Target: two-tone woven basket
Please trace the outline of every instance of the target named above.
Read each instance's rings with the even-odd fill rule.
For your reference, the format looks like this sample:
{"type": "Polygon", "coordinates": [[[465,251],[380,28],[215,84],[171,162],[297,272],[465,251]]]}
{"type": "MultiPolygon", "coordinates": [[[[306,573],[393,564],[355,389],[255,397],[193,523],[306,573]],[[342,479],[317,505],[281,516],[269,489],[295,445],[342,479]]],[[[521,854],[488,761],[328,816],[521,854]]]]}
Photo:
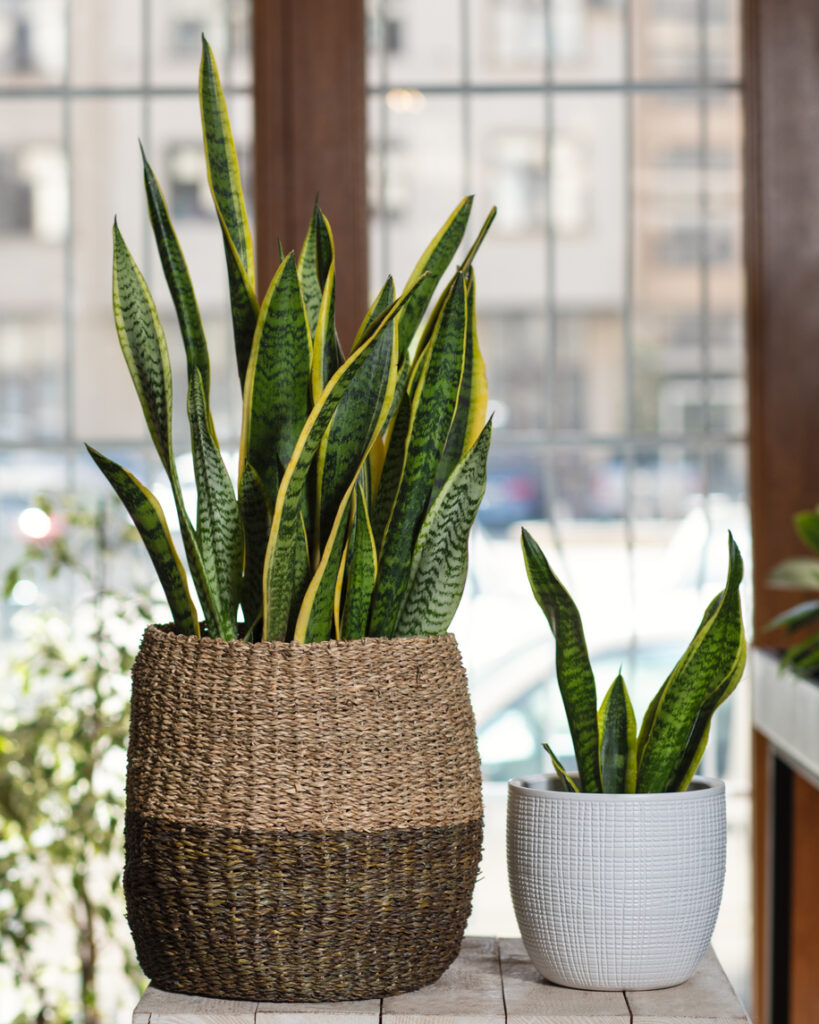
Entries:
{"type": "Polygon", "coordinates": [[[434,981],[456,957],[470,907],[483,838],[480,775],[474,724],[462,662],[453,636],[382,639],[307,644],[230,642],[176,635],[167,628],[148,627],[134,668],[127,792],[125,889],[128,916],[142,970],[162,989],[230,998],[299,1001],[362,999],[414,989],[434,981]]]}

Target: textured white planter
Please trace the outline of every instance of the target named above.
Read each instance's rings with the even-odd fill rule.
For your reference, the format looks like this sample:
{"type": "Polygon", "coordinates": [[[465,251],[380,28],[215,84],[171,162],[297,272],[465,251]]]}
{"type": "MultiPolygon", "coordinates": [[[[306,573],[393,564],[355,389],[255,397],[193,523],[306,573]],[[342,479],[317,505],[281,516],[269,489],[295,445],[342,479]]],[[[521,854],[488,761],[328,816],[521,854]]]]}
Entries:
{"type": "Polygon", "coordinates": [[[685,793],[623,795],[567,793],[556,788],[559,784],[555,776],[532,775],[509,782],[507,845],[510,890],[523,941],[534,966],[547,980],[561,985],[597,990],[662,988],[682,983],[694,973],[710,942],[721,901],[725,867],[726,829],[724,782],[696,776],[685,793]]]}

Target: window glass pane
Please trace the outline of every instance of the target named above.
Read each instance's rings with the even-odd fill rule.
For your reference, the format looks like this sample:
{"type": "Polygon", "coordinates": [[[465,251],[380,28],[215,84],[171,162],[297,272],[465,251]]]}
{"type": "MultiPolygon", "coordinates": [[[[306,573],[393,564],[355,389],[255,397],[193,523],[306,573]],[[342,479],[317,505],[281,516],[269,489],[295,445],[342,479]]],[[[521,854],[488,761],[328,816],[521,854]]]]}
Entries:
{"type": "Polygon", "coordinates": [[[626,71],[625,52],[625,37],[627,0],[607,0],[603,3],[590,3],[585,0],[552,0],[548,5],[550,13],[551,71],[554,80],[560,82],[590,82],[601,81],[614,82],[622,79],[626,71]]]}
{"type": "Polygon", "coordinates": [[[151,28],[150,75],[153,85],[172,85],[195,89],[197,84],[203,32],[217,57],[221,81],[225,88],[249,85],[252,80],[251,58],[252,54],[251,36],[252,0],[148,0],[151,28]]]}
{"type": "Polygon", "coordinates": [[[108,0],[67,0],[70,39],[70,85],[106,89],[116,85],[133,87],[140,83],[143,70],[143,9],[140,3],[112,3],[108,0]]]}
{"type": "Polygon", "coordinates": [[[65,16],[67,0],[4,0],[0,5],[0,85],[17,89],[42,86],[61,82],[66,72],[66,33],[65,16]]]}
{"type": "Polygon", "coordinates": [[[452,0],[444,4],[436,0],[380,0],[380,17],[371,9],[368,13],[368,38],[370,49],[377,48],[385,67],[385,85],[400,86],[419,84],[445,84],[462,80],[463,40],[467,28],[461,19],[461,13],[467,5],[452,0]]]}

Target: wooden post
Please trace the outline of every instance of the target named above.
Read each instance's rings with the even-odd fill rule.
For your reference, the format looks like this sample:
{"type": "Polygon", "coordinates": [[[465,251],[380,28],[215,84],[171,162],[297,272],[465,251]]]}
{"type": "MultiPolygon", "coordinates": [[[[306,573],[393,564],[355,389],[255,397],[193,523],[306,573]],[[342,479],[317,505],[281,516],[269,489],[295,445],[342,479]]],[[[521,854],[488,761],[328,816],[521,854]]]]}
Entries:
{"type": "Polygon", "coordinates": [[[299,249],[307,229],[316,194],[333,228],[337,259],[336,321],[341,343],[347,350],[367,309],[367,219],[365,165],[366,159],[363,0],[298,0],[268,0],[254,4],[257,251],[261,294],[278,266],[278,237],[286,249],[299,249]]]}

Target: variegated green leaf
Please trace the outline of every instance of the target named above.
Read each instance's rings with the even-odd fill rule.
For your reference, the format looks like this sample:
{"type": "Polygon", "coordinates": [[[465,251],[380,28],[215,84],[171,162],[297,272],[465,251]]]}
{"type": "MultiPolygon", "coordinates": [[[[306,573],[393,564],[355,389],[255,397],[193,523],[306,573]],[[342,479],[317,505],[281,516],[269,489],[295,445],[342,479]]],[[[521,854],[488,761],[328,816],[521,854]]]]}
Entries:
{"type": "Polygon", "coordinates": [[[458,463],[474,444],[485,424],[488,401],[488,388],[484,362],[478,345],[474,275],[470,272],[467,278],[467,333],[463,379],[459,393],[458,403],[443,453],[439,462],[432,494],[433,499],[458,463]]]}
{"type": "Polygon", "coordinates": [[[425,250],[412,272],[405,286],[404,291],[420,283],[420,287],[416,287],[411,300],[407,304],[399,320],[399,358],[403,359],[433,294],[439,282],[462,240],[473,202],[473,196],[468,196],[458,205],[425,250]]]}
{"type": "Polygon", "coordinates": [[[238,161],[224,96],[215,60],[210,46],[203,36],[199,83],[199,95],[208,177],[218,215],[226,233],[233,245],[251,288],[255,288],[253,246],[245,204],[238,161]]]}
{"type": "Polygon", "coordinates": [[[319,214],[325,230],[317,232],[318,259],[327,258],[321,254],[322,245],[329,246],[329,262],[326,267],[320,306],[314,334],[311,373],[311,382],[313,401],[317,401],[327,382],[343,362],[343,354],[340,349],[335,326],[335,263],[332,233],[324,215],[319,214]],[[321,243],[325,233],[326,241],[321,243]]]}
{"type": "MultiPolygon", "coordinates": [[[[244,568],[241,592],[241,603],[247,628],[261,619],[262,607],[262,587],[264,558],[272,519],[272,505],[260,476],[249,461],[245,461],[238,488],[238,501],[244,539],[244,568]]],[[[244,638],[250,640],[256,639],[246,633],[244,638]]]]}
{"type": "Polygon", "coordinates": [[[732,537],[729,533],[729,570],[725,589],[709,607],[710,614],[704,620],[691,643],[663,685],[650,719],[644,721],[638,746],[637,792],[664,792],[678,788],[689,774],[714,710],[733,690],[741,677],[745,662],[746,646],[742,621],[739,589],[743,572],[742,558],[732,537]]]}
{"type": "Polygon", "coordinates": [[[579,792],[578,786],[566,771],[564,767],[551,748],[547,743],[542,743],[543,747],[549,755],[556,774],[563,784],[565,790],[572,792],[579,792]]]}
{"type": "Polygon", "coordinates": [[[603,700],[598,713],[600,775],[603,793],[634,793],[636,786],[637,754],[637,733],[634,712],[622,675],[618,675],[603,700]]]}
{"type": "MultiPolygon", "coordinates": [[[[374,341],[374,337],[358,349],[333,375],[308,417],[280,483],[265,560],[264,583],[264,640],[286,639],[294,607],[298,610],[302,596],[296,594],[291,561],[299,528],[305,482],[322,437],[344,393],[366,361],[374,341]]],[[[392,316],[400,310],[400,303],[395,303],[392,316]]]]}
{"type": "Polygon", "coordinates": [[[486,487],[486,466],[491,436],[491,423],[487,423],[474,445],[456,466],[427,513],[416,542],[403,603],[396,622],[395,635],[430,635],[446,631],[459,604],[466,579],[468,558],[468,535],[486,487]]]}
{"type": "Polygon", "coordinates": [[[113,274],[113,305],[115,322],[120,344],[152,438],[163,465],[169,473],[176,472],[173,463],[171,413],[172,407],[172,384],[170,363],[165,338],[151,294],[124,241],[115,220],[113,229],[114,247],[113,274]]]}
{"type": "Polygon", "coordinates": [[[308,413],[308,391],[310,376],[311,344],[294,258],[291,253],[278,268],[261,307],[247,370],[244,393],[242,433],[240,445],[240,476],[246,460],[252,464],[261,477],[271,504],[275,502],[278,484],[279,464],[287,465],[308,413]]]}
{"type": "Polygon", "coordinates": [[[343,612],[341,616],[339,639],[353,639],[365,636],[370,606],[377,570],[377,553],[366,500],[362,487],[357,486],[354,516],[346,561],[346,588],[343,612]]]}
{"type": "Polygon", "coordinates": [[[189,381],[194,369],[198,369],[202,379],[206,401],[209,397],[210,379],[209,359],[205,335],[189,272],[176,235],[170,220],[162,191],[140,145],[143,161],[145,186],[150,218],[165,276],[176,311],[185,348],[189,381]]]}
{"type": "Polygon", "coordinates": [[[367,313],[357,333],[350,351],[355,351],[359,346],[370,334],[372,329],[395,300],[395,290],[393,278],[389,276],[367,313]]]}
{"type": "Polygon", "coordinates": [[[371,354],[339,403],[327,432],[321,443],[317,461],[317,498],[319,517],[318,539],[321,546],[325,544],[343,495],[350,489],[364,467],[366,456],[382,429],[391,406],[397,380],[398,337],[396,322],[394,318],[378,331],[371,344],[371,354]]]}
{"type": "Polygon", "coordinates": [[[333,258],[333,245],[329,225],[321,211],[316,200],[308,232],[302,247],[297,264],[299,279],[304,300],[311,337],[315,335],[324,288],[333,258]]]}
{"type": "Polygon", "coordinates": [[[243,386],[258,313],[258,302],[255,291],[255,274],[252,239],[243,194],[238,163],[225,101],[212,51],[203,36],[203,50],[200,68],[199,93],[208,178],[223,236],[227,263],[235,346],[240,380],[243,386]]]}
{"type": "Polygon", "coordinates": [[[211,433],[201,378],[195,370],[188,391],[188,414],[191,426],[192,449],[197,495],[197,539],[218,622],[219,636],[225,640],[238,638],[236,615],[239,599],[243,558],[243,536],[238,507],[231,482],[217,445],[211,433]]]}
{"type": "Polygon", "coordinates": [[[437,465],[442,453],[456,407],[463,371],[466,334],[466,300],[464,279],[460,276],[442,312],[413,400],[407,437],[403,471],[379,555],[379,573],[375,589],[370,619],[370,635],[392,636],[406,588],[414,543],[427,507],[437,465]]]}
{"type": "Polygon", "coordinates": [[[493,206],[482,225],[465,258],[459,269],[465,273],[469,270],[479,249],[482,244],[497,213],[497,208],[493,206]]]}
{"type": "Polygon", "coordinates": [[[794,527],[798,536],[807,547],[819,556],[819,507],[813,509],[800,511],[794,515],[794,527]]]}
{"type": "Polygon", "coordinates": [[[522,533],[522,545],[527,574],[534,595],[546,617],[555,639],[556,673],[577,760],[582,789],[586,792],[601,792],[598,756],[598,727],[595,683],[589,659],[580,615],[572,599],[554,573],[534,538],[523,528],[522,533]]]}
{"type": "Polygon", "coordinates": [[[333,614],[338,577],[347,537],[352,491],[345,495],[337,513],[317,568],[307,588],[293,632],[293,640],[300,642],[317,642],[331,639],[333,630],[333,614]]]}
{"type": "Polygon", "coordinates": [[[158,576],[169,605],[174,624],[180,633],[191,635],[199,635],[198,617],[187,584],[185,570],[175,549],[163,511],[153,494],[129,472],[91,447],[86,445],[87,450],[107,479],[130,515],[144,543],[158,576]]]}

